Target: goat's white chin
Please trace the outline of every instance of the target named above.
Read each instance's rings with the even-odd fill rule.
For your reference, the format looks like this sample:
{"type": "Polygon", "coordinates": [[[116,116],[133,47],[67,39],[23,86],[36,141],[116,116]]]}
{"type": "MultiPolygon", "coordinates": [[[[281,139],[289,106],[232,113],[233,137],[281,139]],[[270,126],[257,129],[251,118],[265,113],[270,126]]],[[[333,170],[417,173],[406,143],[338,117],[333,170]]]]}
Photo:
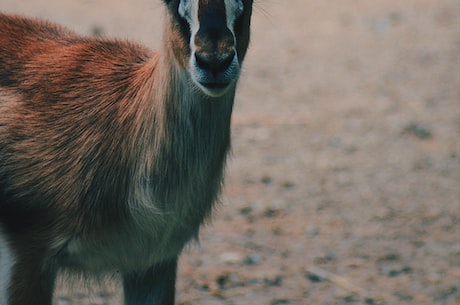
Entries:
{"type": "Polygon", "coordinates": [[[229,83],[204,83],[196,82],[195,80],[195,83],[202,92],[206,95],[215,98],[221,97],[227,93],[229,89],[232,85],[233,81],[229,83]]]}

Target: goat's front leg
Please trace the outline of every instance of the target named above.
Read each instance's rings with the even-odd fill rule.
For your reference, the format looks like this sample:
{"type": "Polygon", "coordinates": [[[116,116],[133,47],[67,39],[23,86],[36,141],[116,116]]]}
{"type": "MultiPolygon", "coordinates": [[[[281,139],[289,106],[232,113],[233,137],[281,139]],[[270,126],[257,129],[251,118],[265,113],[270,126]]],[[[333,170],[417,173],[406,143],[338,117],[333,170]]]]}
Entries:
{"type": "Polygon", "coordinates": [[[123,276],[124,300],[124,305],[174,305],[175,297],[175,286],[177,267],[177,258],[167,262],[160,263],[144,271],[125,273],[123,276]]]}
{"type": "Polygon", "coordinates": [[[30,243],[26,243],[21,247],[14,249],[5,243],[0,237],[0,301],[1,305],[51,305],[57,267],[48,262],[44,259],[46,251],[37,244],[30,243]]]}

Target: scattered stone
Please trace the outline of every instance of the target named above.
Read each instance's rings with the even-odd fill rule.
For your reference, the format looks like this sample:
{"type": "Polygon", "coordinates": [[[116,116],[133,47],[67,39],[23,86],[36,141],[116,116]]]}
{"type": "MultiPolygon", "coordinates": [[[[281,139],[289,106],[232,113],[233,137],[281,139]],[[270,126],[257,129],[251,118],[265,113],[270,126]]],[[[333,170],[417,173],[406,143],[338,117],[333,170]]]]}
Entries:
{"type": "Polygon", "coordinates": [[[378,262],[387,261],[397,261],[401,260],[401,256],[399,254],[395,253],[390,253],[383,256],[378,259],[378,262]]]}
{"type": "Polygon", "coordinates": [[[281,257],[285,259],[288,258],[289,258],[289,257],[291,253],[289,250],[284,250],[286,251],[281,252],[281,257]]]}
{"type": "Polygon", "coordinates": [[[309,272],[306,273],[306,277],[309,281],[310,279],[310,282],[314,283],[318,283],[323,281],[323,277],[322,279],[319,275],[309,272]]]}
{"type": "Polygon", "coordinates": [[[273,300],[270,304],[273,305],[289,305],[290,303],[290,301],[286,299],[277,299],[273,300]]]}
{"type": "Polygon", "coordinates": [[[262,259],[260,255],[258,254],[252,254],[248,256],[247,256],[244,262],[247,265],[255,265],[259,263],[260,263],[261,259],[262,259]]]}
{"type": "Polygon", "coordinates": [[[266,175],[264,176],[259,180],[264,184],[267,185],[272,183],[273,182],[273,178],[269,176],[266,175]]]}
{"type": "Polygon", "coordinates": [[[336,261],[337,259],[337,254],[333,253],[335,252],[332,252],[328,253],[323,256],[314,258],[314,263],[318,265],[325,264],[336,261]]]}
{"type": "Polygon", "coordinates": [[[348,304],[357,302],[357,300],[355,296],[353,295],[347,295],[343,297],[342,300],[345,304],[348,304]]]}
{"type": "Polygon", "coordinates": [[[413,135],[420,139],[425,140],[430,139],[434,136],[433,135],[430,129],[427,127],[419,123],[411,123],[404,128],[404,133],[413,135]]]}
{"type": "Polygon", "coordinates": [[[222,253],[219,257],[219,261],[222,263],[227,264],[236,264],[242,261],[243,259],[242,255],[240,253],[234,252],[224,252],[226,253],[222,253]]]}
{"type": "Polygon", "coordinates": [[[216,282],[220,290],[223,290],[241,286],[244,286],[244,283],[242,283],[238,275],[234,273],[226,272],[217,277],[216,282]]]}
{"type": "Polygon", "coordinates": [[[267,208],[264,212],[264,216],[268,218],[273,218],[277,217],[281,214],[281,210],[272,208],[267,208]]]}
{"type": "Polygon", "coordinates": [[[264,283],[269,286],[278,286],[276,287],[282,286],[283,278],[282,276],[278,275],[276,277],[272,278],[264,278],[264,283]]]}
{"type": "Polygon", "coordinates": [[[295,187],[296,186],[295,183],[294,183],[290,181],[286,181],[282,183],[282,187],[287,189],[291,189],[295,187]]]}
{"type": "Polygon", "coordinates": [[[412,268],[404,263],[402,258],[399,254],[395,253],[390,253],[383,256],[378,259],[377,262],[380,274],[384,275],[388,277],[397,277],[405,274],[409,274],[413,272],[412,268]]]}
{"type": "Polygon", "coordinates": [[[313,225],[309,225],[308,229],[307,229],[305,234],[307,235],[305,236],[312,238],[318,236],[320,233],[319,229],[313,225]]]}
{"type": "Polygon", "coordinates": [[[210,291],[210,287],[208,283],[204,283],[200,285],[199,288],[200,291],[206,291],[206,292],[210,291]]]}
{"type": "MultiPolygon", "coordinates": [[[[440,291],[436,294],[434,298],[435,300],[440,302],[444,302],[448,300],[453,298],[454,296],[459,294],[460,290],[460,288],[455,286],[451,286],[447,288],[440,291]]],[[[457,297],[460,298],[460,296],[457,297]]]]}
{"type": "Polygon", "coordinates": [[[408,292],[406,291],[398,291],[393,294],[401,301],[404,301],[409,302],[414,300],[414,296],[408,292]]]}
{"type": "Polygon", "coordinates": [[[253,208],[249,206],[247,207],[241,208],[240,210],[240,214],[244,216],[250,216],[248,215],[252,214],[253,210],[253,208]]]}
{"type": "Polygon", "coordinates": [[[272,233],[277,236],[283,235],[283,231],[284,232],[282,228],[280,227],[275,227],[277,228],[273,228],[272,233]]]}
{"type": "Polygon", "coordinates": [[[364,301],[366,305],[375,305],[376,303],[376,301],[372,298],[366,298],[364,301]]]}
{"type": "Polygon", "coordinates": [[[272,183],[273,181],[273,179],[269,176],[266,175],[261,178],[261,182],[266,185],[268,185],[272,183]]]}
{"type": "Polygon", "coordinates": [[[385,274],[389,277],[397,277],[401,275],[406,274],[412,273],[412,268],[406,266],[399,269],[395,269],[389,270],[387,274],[385,274]]]}

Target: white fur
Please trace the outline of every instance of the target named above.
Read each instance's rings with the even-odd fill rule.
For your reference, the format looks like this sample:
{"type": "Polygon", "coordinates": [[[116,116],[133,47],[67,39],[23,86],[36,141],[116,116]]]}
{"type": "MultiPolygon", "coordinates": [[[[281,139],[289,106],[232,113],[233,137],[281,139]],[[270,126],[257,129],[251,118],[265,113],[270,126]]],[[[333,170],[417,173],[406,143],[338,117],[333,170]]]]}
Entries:
{"type": "Polygon", "coordinates": [[[226,13],[227,21],[227,26],[230,31],[235,35],[233,26],[236,19],[240,16],[244,9],[243,4],[241,0],[225,0],[226,13]]]}
{"type": "MultiPolygon", "coordinates": [[[[191,33],[191,39],[190,43],[193,52],[194,44],[194,38],[200,27],[198,17],[198,0],[182,0],[179,5],[178,11],[180,15],[188,21],[190,27],[191,33]]],[[[243,11],[244,8],[241,0],[225,0],[226,16],[227,26],[230,31],[234,34],[234,22],[240,15],[243,11]]]]}
{"type": "Polygon", "coordinates": [[[0,228],[0,304],[7,304],[8,296],[8,285],[10,281],[11,273],[14,262],[14,256],[10,246],[9,245],[5,234],[4,234],[0,228]]]}
{"type": "Polygon", "coordinates": [[[186,1],[182,0],[179,5],[178,11],[181,16],[186,19],[189,24],[191,33],[190,43],[190,47],[193,55],[196,49],[194,42],[195,37],[200,27],[199,23],[198,14],[198,0],[193,1],[193,0],[186,1]]]}
{"type": "Polygon", "coordinates": [[[199,29],[198,12],[198,0],[194,1],[192,0],[186,1],[182,0],[179,5],[178,11],[180,15],[188,21],[191,30],[192,36],[192,40],[193,42],[193,37],[199,29]]]}

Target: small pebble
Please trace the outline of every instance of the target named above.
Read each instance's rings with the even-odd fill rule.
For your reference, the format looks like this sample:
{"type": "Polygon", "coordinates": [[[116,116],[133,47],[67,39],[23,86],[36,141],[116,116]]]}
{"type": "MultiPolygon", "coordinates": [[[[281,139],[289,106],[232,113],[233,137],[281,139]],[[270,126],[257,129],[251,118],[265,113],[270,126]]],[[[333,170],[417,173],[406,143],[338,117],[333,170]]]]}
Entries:
{"type": "Polygon", "coordinates": [[[252,254],[248,256],[247,256],[244,262],[247,265],[255,265],[261,262],[261,256],[258,254],[252,254]]]}

